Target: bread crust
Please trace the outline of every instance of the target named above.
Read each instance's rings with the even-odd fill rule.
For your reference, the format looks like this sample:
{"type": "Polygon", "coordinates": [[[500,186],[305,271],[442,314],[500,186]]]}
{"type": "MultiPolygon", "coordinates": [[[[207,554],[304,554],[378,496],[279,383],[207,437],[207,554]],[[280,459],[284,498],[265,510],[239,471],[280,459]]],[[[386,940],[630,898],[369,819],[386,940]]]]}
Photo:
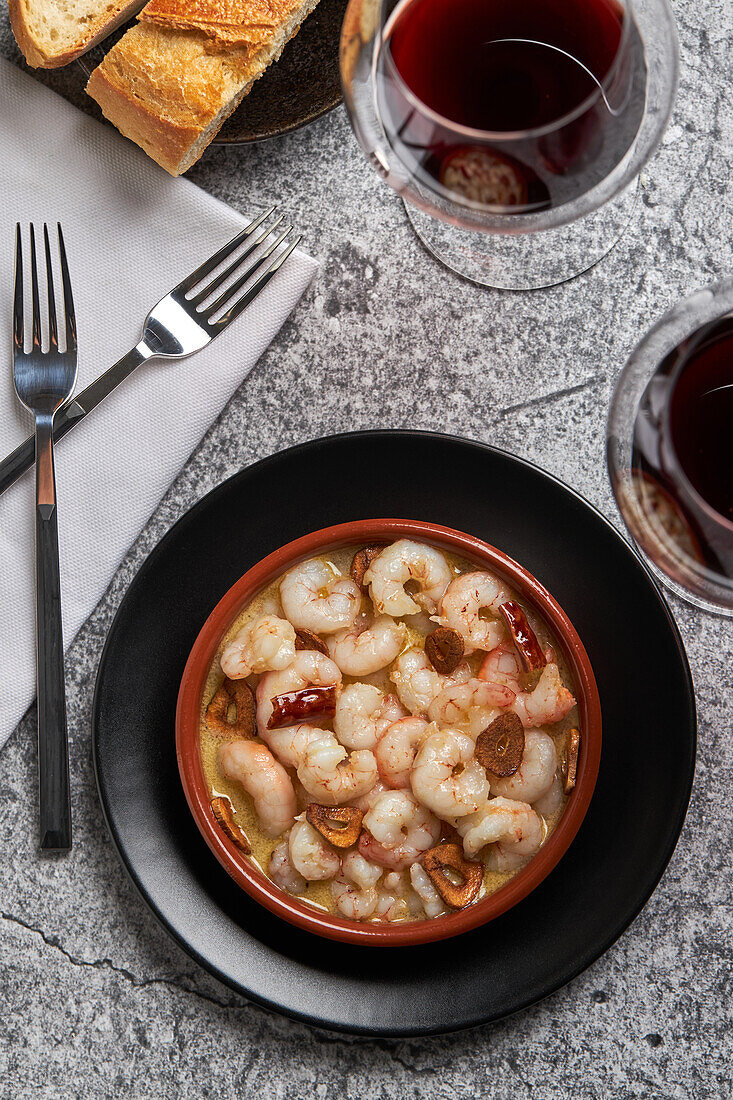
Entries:
{"type": "Polygon", "coordinates": [[[85,25],[78,41],[74,47],[55,51],[51,50],[35,36],[30,24],[27,0],[9,0],[9,11],[11,27],[19,47],[28,64],[34,68],[55,68],[64,66],[83,54],[114,31],[120,25],[138,13],[144,4],[144,0],[119,0],[111,11],[103,13],[85,25]]]}
{"type": "Polygon", "coordinates": [[[196,29],[219,41],[228,44],[265,45],[278,31],[302,6],[302,0],[150,0],[139,16],[141,21],[181,29],[196,29]]]}
{"type": "MultiPolygon", "coordinates": [[[[126,136],[140,145],[148,155],[174,176],[191,166],[190,153],[204,133],[210,142],[253,83],[246,75],[246,56],[238,58],[242,65],[240,78],[231,87],[207,76],[205,67],[194,72],[195,49],[179,54],[176,63],[158,69],[161,49],[152,49],[147,28],[140,24],[126,34],[90,76],[86,91],[100,106],[105,116],[126,136]]],[[[187,43],[182,32],[170,31],[172,53],[183,45],[196,46],[194,38],[203,38],[202,51],[209,42],[202,36],[187,32],[187,43]]]]}
{"type": "MultiPolygon", "coordinates": [[[[274,0],[265,7],[288,11],[288,18],[271,28],[253,27],[253,39],[227,43],[197,27],[185,29],[156,21],[161,10],[157,0],[156,7],[124,35],[92,73],[86,89],[110,121],[172,175],[180,175],[195,162],[268,65],[276,59],[319,0],[274,0]]],[[[242,0],[240,11],[263,8],[259,0],[242,0]]],[[[200,24],[204,0],[199,0],[191,21],[200,24]]],[[[243,12],[242,27],[247,26],[243,12]]]]}

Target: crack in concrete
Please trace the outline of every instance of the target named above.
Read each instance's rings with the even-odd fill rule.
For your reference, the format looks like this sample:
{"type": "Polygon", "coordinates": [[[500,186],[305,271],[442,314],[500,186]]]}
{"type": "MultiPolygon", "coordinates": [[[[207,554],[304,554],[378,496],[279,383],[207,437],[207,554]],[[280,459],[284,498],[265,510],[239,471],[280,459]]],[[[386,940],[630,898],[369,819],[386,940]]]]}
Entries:
{"type": "MultiPolygon", "coordinates": [[[[43,929],[13,914],[0,909],[0,918],[39,936],[46,945],[57,951],[74,966],[118,974],[137,990],[158,985],[183,993],[190,994],[217,1007],[232,1010],[251,1007],[257,1010],[259,1006],[253,1006],[245,1002],[226,1002],[169,978],[159,978],[141,979],[130,971],[113,963],[109,958],[89,960],[72,955],[55,936],[47,934],[43,929]]],[[[429,1076],[435,1072],[434,1066],[418,1066],[410,1062],[396,1048],[405,1040],[393,1039],[384,1039],[374,1036],[365,1043],[383,1051],[395,1063],[412,1074],[429,1076]]],[[[342,1046],[346,1043],[360,1045],[360,1038],[309,1027],[308,1029],[314,1040],[322,1045],[342,1046]]],[[[254,1050],[251,1063],[259,1052],[254,1050]]]]}
{"type": "Polygon", "coordinates": [[[130,971],[113,963],[109,958],[89,960],[72,955],[60,942],[57,937],[47,934],[43,929],[28,922],[14,914],[0,910],[0,918],[27,930],[40,937],[46,945],[56,950],[66,958],[73,966],[101,971],[109,971],[119,975],[138,990],[157,985],[163,986],[179,992],[190,994],[218,1007],[232,1009],[244,1007],[241,1003],[224,1001],[169,978],[157,978],[143,979],[138,977],[130,971]]]}
{"type": "Polygon", "coordinates": [[[603,373],[590,378],[584,382],[539,396],[527,400],[504,408],[497,414],[500,419],[518,411],[522,411],[529,408],[541,406],[580,392],[591,387],[600,382],[606,381],[603,373]]]}

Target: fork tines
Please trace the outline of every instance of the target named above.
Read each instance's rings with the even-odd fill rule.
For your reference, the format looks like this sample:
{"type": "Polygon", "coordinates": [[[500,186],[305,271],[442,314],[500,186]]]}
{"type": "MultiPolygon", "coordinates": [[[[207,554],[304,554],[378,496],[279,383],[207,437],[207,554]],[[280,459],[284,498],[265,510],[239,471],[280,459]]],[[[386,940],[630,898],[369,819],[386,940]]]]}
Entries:
{"type": "Polygon", "coordinates": [[[257,232],[277,209],[273,206],[249,224],[228,243],[182,281],[171,293],[178,298],[185,297],[187,308],[195,307],[198,321],[214,335],[237,317],[260,292],[300,242],[301,236],[289,239],[294,227],[288,224],[270,240],[283,221],[282,215],[257,232]],[[256,272],[257,278],[241,297],[236,297],[256,272]],[[237,253],[242,245],[246,245],[226,268],[214,274],[222,265],[237,253]],[[209,301],[219,289],[221,293],[213,301],[209,301]],[[257,252],[249,264],[244,263],[257,252]],[[272,262],[262,267],[274,255],[272,262]]]}
{"type": "MultiPolygon", "coordinates": [[[[25,354],[24,339],[25,335],[24,314],[23,251],[21,226],[17,223],[16,228],[15,284],[14,289],[13,328],[14,349],[16,355],[25,354]]],[[[63,310],[66,352],[75,352],[77,346],[75,313],[64,240],[61,225],[57,223],[58,246],[63,298],[63,310]]],[[[32,350],[38,353],[43,351],[42,344],[41,315],[34,224],[30,223],[31,306],[32,350]]],[[[44,222],[43,228],[47,289],[48,326],[48,351],[59,351],[58,336],[57,309],[48,227],[44,222]]]]}

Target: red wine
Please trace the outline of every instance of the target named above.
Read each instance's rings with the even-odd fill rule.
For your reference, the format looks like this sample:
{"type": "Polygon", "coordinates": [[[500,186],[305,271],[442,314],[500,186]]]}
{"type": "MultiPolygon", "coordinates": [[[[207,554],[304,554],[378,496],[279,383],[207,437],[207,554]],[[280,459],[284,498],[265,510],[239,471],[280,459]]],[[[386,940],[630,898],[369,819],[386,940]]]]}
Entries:
{"type": "Polygon", "coordinates": [[[571,201],[606,177],[629,149],[644,114],[646,75],[643,47],[619,0],[403,0],[395,6],[386,29],[386,49],[382,51],[378,83],[382,121],[390,144],[413,174],[417,186],[437,180],[450,195],[484,205],[504,207],[510,213],[537,210],[571,201]]]}
{"type": "Polygon", "coordinates": [[[697,493],[721,516],[733,523],[733,318],[717,325],[689,355],[673,385],[669,413],[671,444],[679,464],[697,493]]]}
{"type": "Polygon", "coordinates": [[[613,0],[417,0],[398,17],[389,43],[396,68],[411,91],[429,108],[454,123],[476,129],[505,132],[543,127],[569,113],[594,94],[609,72],[620,46],[623,15],[613,0]]]}
{"type": "Polygon", "coordinates": [[[666,356],[651,379],[640,403],[633,434],[632,467],[643,481],[646,510],[651,509],[670,540],[678,546],[684,555],[723,575],[733,578],[733,445],[730,438],[733,421],[733,320],[730,316],[704,326],[666,356]]]}

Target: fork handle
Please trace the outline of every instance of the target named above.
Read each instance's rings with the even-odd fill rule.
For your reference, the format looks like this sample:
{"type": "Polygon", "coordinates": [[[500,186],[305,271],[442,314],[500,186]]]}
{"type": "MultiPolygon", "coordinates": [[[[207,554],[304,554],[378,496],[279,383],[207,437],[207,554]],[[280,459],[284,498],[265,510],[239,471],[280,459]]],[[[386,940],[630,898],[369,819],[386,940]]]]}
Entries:
{"type": "MultiPolygon", "coordinates": [[[[54,422],[53,437],[55,443],[87,415],[142,363],[153,357],[154,353],[142,341],[62,408],[57,414],[54,422]]],[[[30,436],[0,463],[0,495],[24,473],[32,467],[35,460],[36,444],[34,436],[30,436]]]]}
{"type": "Polygon", "coordinates": [[[40,847],[44,850],[68,850],[72,847],[68,749],[65,697],[57,517],[53,447],[52,416],[37,419],[35,440],[38,459],[36,466],[36,593],[38,746],[40,813],[40,847]]]}

